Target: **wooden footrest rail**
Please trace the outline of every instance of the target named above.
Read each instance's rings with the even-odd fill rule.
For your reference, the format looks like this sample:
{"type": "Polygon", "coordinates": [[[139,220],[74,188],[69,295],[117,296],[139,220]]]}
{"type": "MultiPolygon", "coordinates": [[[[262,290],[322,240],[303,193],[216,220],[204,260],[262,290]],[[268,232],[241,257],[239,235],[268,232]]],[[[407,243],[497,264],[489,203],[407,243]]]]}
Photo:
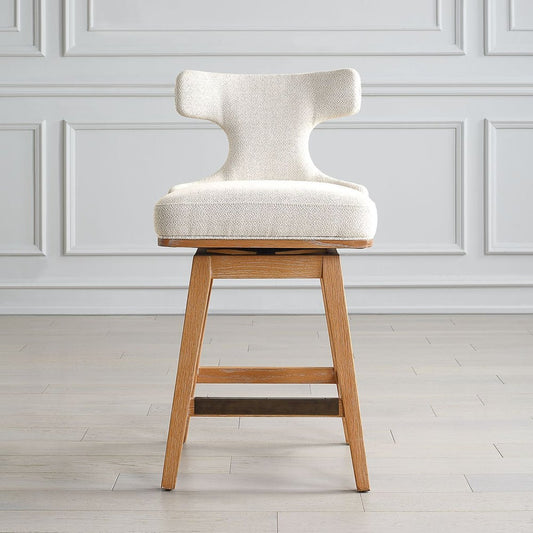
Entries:
{"type": "Polygon", "coordinates": [[[339,417],[344,416],[342,402],[340,398],[240,398],[218,397],[197,397],[192,399],[190,409],[189,416],[316,416],[339,417]]]}
{"type": "MultiPolygon", "coordinates": [[[[336,417],[343,416],[342,402],[338,397],[328,398],[258,398],[196,397],[191,400],[189,415],[194,416],[332,416],[336,417]]],[[[335,369],[331,367],[199,367],[197,377],[197,383],[213,383],[302,384],[319,383],[333,384],[337,383],[335,369]]]]}
{"type": "Polygon", "coordinates": [[[328,384],[333,384],[337,383],[336,374],[333,367],[200,367],[198,370],[197,383],[244,383],[309,384],[315,383],[328,384]]]}

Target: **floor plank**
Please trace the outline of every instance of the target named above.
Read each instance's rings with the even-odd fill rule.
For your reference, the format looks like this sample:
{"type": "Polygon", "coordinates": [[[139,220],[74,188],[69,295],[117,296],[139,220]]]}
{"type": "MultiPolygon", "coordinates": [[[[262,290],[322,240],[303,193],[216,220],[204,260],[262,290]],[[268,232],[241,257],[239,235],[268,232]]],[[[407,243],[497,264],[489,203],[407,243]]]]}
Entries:
{"type": "Polygon", "coordinates": [[[420,512],[414,513],[409,512],[397,513],[390,512],[356,513],[294,512],[279,512],[279,533],[322,533],[326,531],[341,531],[345,533],[374,533],[378,531],[393,531],[397,533],[410,533],[417,532],[448,533],[452,531],[463,531],[471,533],[530,533],[533,525],[533,512],[482,512],[439,512],[437,516],[433,513],[420,512]]]}
{"type": "Polygon", "coordinates": [[[115,533],[119,531],[127,531],[131,533],[144,533],[148,531],[156,531],[160,533],[180,533],[224,531],[231,531],[237,533],[277,533],[277,517],[275,512],[242,512],[235,513],[206,511],[201,513],[186,511],[166,511],[162,512],[125,510],[119,511],[101,511],[95,516],[94,512],[74,511],[41,511],[0,511],[0,523],[5,530],[13,533],[26,532],[46,532],[53,531],[59,533],[86,532],[115,533]]]}
{"type": "MultiPolygon", "coordinates": [[[[143,316],[0,316],[0,531],[134,531],[301,532],[450,531],[517,533],[533,531],[533,315],[351,315],[350,320],[353,336],[372,492],[355,493],[349,455],[339,419],[293,418],[193,418],[175,493],[159,490],[182,316],[143,316]]],[[[324,316],[268,316],[209,316],[202,360],[203,365],[329,366],[331,362],[324,316]]],[[[198,395],[289,396],[315,397],[336,395],[335,385],[219,385],[201,384],[198,395]]]]}

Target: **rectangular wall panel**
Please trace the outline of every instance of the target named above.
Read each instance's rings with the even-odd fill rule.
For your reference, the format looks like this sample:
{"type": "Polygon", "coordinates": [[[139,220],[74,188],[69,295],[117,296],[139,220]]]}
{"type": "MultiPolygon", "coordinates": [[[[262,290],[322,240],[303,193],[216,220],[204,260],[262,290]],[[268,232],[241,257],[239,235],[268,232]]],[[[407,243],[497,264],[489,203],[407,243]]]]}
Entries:
{"type": "Polygon", "coordinates": [[[349,30],[354,29],[382,31],[438,31],[440,24],[440,0],[407,0],[401,3],[384,0],[363,1],[359,0],[330,0],[327,10],[322,0],[292,0],[288,2],[244,2],[240,0],[198,0],[194,2],[177,2],[173,0],[155,0],[133,4],[124,0],[88,0],[89,31],[216,31],[249,29],[258,31],[310,29],[323,30],[349,30]],[[348,13],[357,13],[357,17],[341,17],[340,13],[348,13]]]}
{"type": "MultiPolygon", "coordinates": [[[[205,177],[215,171],[225,159],[226,142],[222,131],[210,126],[178,124],[163,125],[149,124],[69,124],[66,128],[66,196],[67,204],[65,253],[90,255],[155,254],[170,252],[156,247],[151,223],[152,207],[162,192],[174,184],[205,177]],[[157,160],[157,173],[152,171],[157,160]]],[[[456,123],[339,123],[322,124],[313,135],[311,143],[312,154],[317,165],[332,176],[356,182],[358,177],[369,187],[381,213],[376,247],[364,253],[375,254],[463,254],[462,201],[463,178],[462,161],[462,124],[456,123]],[[396,168],[410,169],[395,177],[390,175],[396,168]]]]}
{"type": "Polygon", "coordinates": [[[372,197],[378,206],[379,224],[374,247],[363,253],[368,254],[463,254],[463,146],[462,123],[350,123],[340,122],[336,124],[325,123],[312,136],[311,149],[313,158],[318,167],[328,174],[349,181],[364,183],[372,193],[372,197]]]}
{"type": "Polygon", "coordinates": [[[0,0],[0,32],[20,31],[20,0],[0,0]]]}
{"type": "Polygon", "coordinates": [[[320,55],[324,54],[359,55],[452,55],[463,53],[463,0],[404,0],[400,3],[395,0],[331,0],[326,8],[322,0],[307,0],[256,2],[201,0],[194,2],[176,2],[172,0],[159,0],[133,3],[122,0],[65,0],[65,55],[106,55],[320,55]]]}
{"type": "Polygon", "coordinates": [[[485,42],[486,54],[491,55],[533,55],[533,2],[529,0],[485,0],[485,42]]]}
{"type": "Polygon", "coordinates": [[[65,124],[65,170],[65,255],[140,255],[188,253],[185,249],[172,249],[157,247],[157,237],[153,228],[153,205],[173,185],[202,178],[216,171],[224,163],[228,143],[222,130],[208,124],[159,123],[90,123],[92,124],[65,124]]]}
{"type": "Polygon", "coordinates": [[[44,56],[44,17],[43,4],[44,0],[0,0],[0,56],[44,56]]]}
{"type": "Polygon", "coordinates": [[[533,31],[533,2],[530,0],[509,0],[510,18],[510,22],[509,29],[512,31],[533,31]]]}
{"type": "Polygon", "coordinates": [[[487,121],[486,128],[486,252],[490,254],[533,254],[533,211],[532,207],[533,189],[533,122],[495,122],[487,121]]]}
{"type": "Polygon", "coordinates": [[[41,124],[0,124],[0,255],[44,255],[44,217],[42,157],[42,137],[41,124]]]}

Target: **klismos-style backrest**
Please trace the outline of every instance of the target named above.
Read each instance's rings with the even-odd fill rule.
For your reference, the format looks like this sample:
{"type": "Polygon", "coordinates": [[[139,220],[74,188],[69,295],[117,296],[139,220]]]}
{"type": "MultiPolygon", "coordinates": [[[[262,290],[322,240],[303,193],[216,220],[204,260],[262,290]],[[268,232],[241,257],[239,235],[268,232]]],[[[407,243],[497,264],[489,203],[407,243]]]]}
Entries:
{"type": "Polygon", "coordinates": [[[309,152],[309,136],[316,125],[326,120],[354,114],[360,110],[361,88],[359,74],[354,69],[340,69],[335,71],[285,75],[227,74],[196,71],[185,71],[179,74],[176,85],[176,107],[179,113],[187,117],[209,120],[219,125],[226,132],[229,143],[229,152],[226,162],[209,180],[306,180],[338,183],[336,179],[327,176],[314,165],[309,152]]]}

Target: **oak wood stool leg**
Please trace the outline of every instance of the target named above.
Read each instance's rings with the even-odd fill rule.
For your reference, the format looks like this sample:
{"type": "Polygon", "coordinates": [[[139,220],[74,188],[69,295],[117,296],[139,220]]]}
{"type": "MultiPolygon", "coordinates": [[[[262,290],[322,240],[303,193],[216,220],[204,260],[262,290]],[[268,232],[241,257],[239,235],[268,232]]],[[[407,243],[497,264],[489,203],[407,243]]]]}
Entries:
{"type": "Polygon", "coordinates": [[[330,339],[332,355],[337,376],[337,380],[344,411],[344,426],[350,448],[357,489],[363,492],[369,490],[369,482],[356,382],[351,338],[345,298],[340,259],[336,251],[332,251],[323,257],[323,266],[321,282],[325,309],[330,339]]]}
{"type": "MultiPolygon", "coordinates": [[[[333,365],[335,372],[335,382],[337,386],[338,396],[339,398],[343,398],[341,392],[337,377],[338,371],[336,367],[336,360],[333,355],[333,351],[335,348],[335,344],[333,341],[332,336],[334,331],[334,327],[331,323],[329,314],[326,312],[325,314],[331,351],[332,353],[333,365]]],[[[343,429],[345,438],[345,442],[349,444],[349,436],[348,429],[346,423],[344,415],[341,420],[342,420],[343,429]]],[[[322,290],[323,292],[323,281],[321,277],[321,282],[322,290]]]]}
{"type": "Polygon", "coordinates": [[[211,258],[207,255],[196,255],[193,259],[179,358],[167,443],[161,488],[171,490],[175,487],[178,468],[189,416],[189,409],[191,398],[193,394],[202,342],[212,281],[211,276],[211,258]]]}
{"type": "MultiPolygon", "coordinates": [[[[213,281],[210,277],[209,288],[209,292],[207,297],[206,308],[206,312],[203,319],[200,344],[204,338],[205,326],[207,317],[210,297],[212,288],[213,281]]],[[[194,396],[194,394],[196,383],[197,383],[199,367],[201,351],[201,343],[200,348],[198,356],[196,362],[196,368],[195,368],[193,385],[191,393],[191,400],[194,396]]],[[[188,413],[186,425],[183,442],[186,442],[188,434],[190,422],[190,413],[188,413]]]]}

